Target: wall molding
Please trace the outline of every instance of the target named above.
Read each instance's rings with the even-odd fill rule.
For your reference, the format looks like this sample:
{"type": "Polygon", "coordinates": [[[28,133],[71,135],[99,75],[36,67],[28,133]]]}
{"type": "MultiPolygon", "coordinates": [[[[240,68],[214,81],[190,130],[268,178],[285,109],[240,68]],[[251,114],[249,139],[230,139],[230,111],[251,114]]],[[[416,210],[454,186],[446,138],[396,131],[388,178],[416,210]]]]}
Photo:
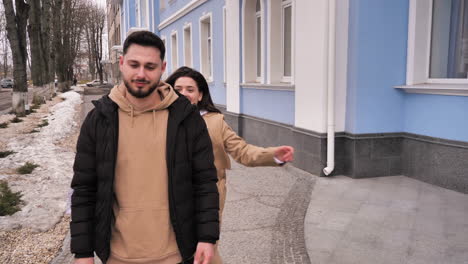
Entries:
{"type": "Polygon", "coordinates": [[[172,15],[163,21],[158,25],[159,30],[161,30],[173,23],[182,17],[189,13],[196,8],[201,5],[208,1],[209,0],[193,0],[190,2],[182,8],[172,15]]]}

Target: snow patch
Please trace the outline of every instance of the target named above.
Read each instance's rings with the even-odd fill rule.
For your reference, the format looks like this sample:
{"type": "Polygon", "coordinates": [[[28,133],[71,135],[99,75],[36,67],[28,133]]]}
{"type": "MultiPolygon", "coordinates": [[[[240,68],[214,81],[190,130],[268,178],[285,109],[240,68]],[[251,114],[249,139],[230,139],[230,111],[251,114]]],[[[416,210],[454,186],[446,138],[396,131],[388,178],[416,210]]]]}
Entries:
{"type": "Polygon", "coordinates": [[[22,210],[11,216],[0,216],[0,229],[7,230],[23,227],[30,228],[35,231],[42,232],[50,229],[59,221],[66,209],[70,188],[70,184],[73,173],[72,169],[75,153],[56,144],[60,141],[71,135],[79,125],[74,119],[76,107],[82,103],[81,95],[73,91],[58,95],[65,100],[51,107],[50,113],[46,118],[48,125],[39,129],[40,133],[18,134],[8,144],[8,149],[17,152],[0,160],[0,167],[14,169],[22,165],[27,161],[35,163],[41,166],[34,170],[32,174],[20,175],[10,175],[0,174],[0,179],[8,179],[10,185],[13,190],[22,192],[25,203],[22,210]]]}

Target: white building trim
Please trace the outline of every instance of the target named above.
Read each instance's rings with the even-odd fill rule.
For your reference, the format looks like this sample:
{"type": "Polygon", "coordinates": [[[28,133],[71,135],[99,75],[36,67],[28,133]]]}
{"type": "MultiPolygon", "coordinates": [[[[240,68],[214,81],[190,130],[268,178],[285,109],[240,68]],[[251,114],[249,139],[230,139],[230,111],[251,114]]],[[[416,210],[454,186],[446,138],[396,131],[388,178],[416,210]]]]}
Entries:
{"type": "Polygon", "coordinates": [[[295,1],[295,31],[298,32],[295,36],[295,53],[299,55],[295,59],[295,122],[294,126],[324,134],[327,130],[327,106],[328,52],[328,32],[329,28],[328,21],[328,0],[315,0],[313,1],[295,1]]]}
{"type": "Polygon", "coordinates": [[[240,29],[240,12],[241,12],[238,0],[226,0],[226,12],[227,20],[226,31],[230,33],[226,37],[226,70],[227,74],[226,79],[226,110],[233,113],[240,113],[240,67],[239,69],[240,61],[240,47],[239,43],[240,29]]]}
{"type": "Polygon", "coordinates": [[[190,2],[182,8],[172,15],[160,23],[158,27],[160,31],[161,30],[166,27],[173,23],[193,10],[204,3],[208,1],[209,0],[193,0],[190,2]]]}

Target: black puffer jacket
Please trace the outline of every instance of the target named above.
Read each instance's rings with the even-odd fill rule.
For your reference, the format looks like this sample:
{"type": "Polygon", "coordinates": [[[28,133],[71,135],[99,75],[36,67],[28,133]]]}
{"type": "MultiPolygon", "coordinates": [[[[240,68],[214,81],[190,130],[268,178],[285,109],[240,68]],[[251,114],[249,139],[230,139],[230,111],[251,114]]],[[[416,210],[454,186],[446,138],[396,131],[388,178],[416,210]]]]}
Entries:
{"type": "MultiPolygon", "coordinates": [[[[185,263],[192,263],[198,242],[206,242],[215,243],[219,236],[219,220],[218,216],[219,202],[218,192],[216,184],[217,179],[211,142],[204,122],[195,107],[191,105],[185,97],[181,96],[168,108],[169,114],[167,133],[167,160],[170,216],[179,249],[185,263]]],[[[71,250],[75,257],[92,257],[94,251],[105,264],[109,256],[110,250],[111,228],[115,221],[112,207],[115,198],[113,186],[116,161],[118,136],[118,107],[107,95],[97,101],[93,101],[95,108],[87,116],[82,126],[77,145],[77,150],[74,166],[74,175],[71,186],[74,190],[72,197],[71,250]]]]}

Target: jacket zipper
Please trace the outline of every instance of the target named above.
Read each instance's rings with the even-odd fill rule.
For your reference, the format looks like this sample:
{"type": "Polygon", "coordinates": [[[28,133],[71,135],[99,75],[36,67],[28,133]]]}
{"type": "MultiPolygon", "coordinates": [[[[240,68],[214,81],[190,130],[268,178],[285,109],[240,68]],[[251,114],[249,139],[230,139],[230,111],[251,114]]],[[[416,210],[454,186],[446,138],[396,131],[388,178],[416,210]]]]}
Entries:
{"type": "MultiPolygon", "coordinates": [[[[179,229],[179,223],[177,219],[177,213],[175,209],[175,201],[173,189],[173,174],[175,146],[176,143],[174,139],[171,145],[171,149],[168,150],[169,166],[168,170],[169,186],[169,199],[170,199],[173,206],[171,207],[170,205],[170,211],[172,212],[174,221],[173,225],[174,231],[176,235],[176,241],[180,241],[177,243],[183,246],[182,232],[179,229]]],[[[168,133],[169,135],[173,135],[173,137],[177,137],[177,127],[175,132],[174,130],[174,133],[168,133]]],[[[184,263],[191,258],[183,258],[182,263],[184,263]]],[[[181,254],[182,256],[182,252],[180,252],[181,254]]]]}
{"type": "MultiPolygon", "coordinates": [[[[113,140],[115,148],[115,151],[113,151],[113,162],[112,160],[113,167],[111,187],[112,188],[110,200],[111,204],[110,209],[110,217],[111,215],[110,223],[109,227],[110,227],[107,240],[108,240],[109,250],[109,254],[110,252],[110,243],[112,232],[112,225],[113,225],[115,221],[114,220],[115,218],[113,208],[115,201],[114,185],[115,177],[115,172],[116,160],[118,149],[118,134],[119,130],[118,115],[118,110],[114,115],[114,127],[113,140]]],[[[111,122],[107,123],[110,127],[109,123],[111,122]]]]}

